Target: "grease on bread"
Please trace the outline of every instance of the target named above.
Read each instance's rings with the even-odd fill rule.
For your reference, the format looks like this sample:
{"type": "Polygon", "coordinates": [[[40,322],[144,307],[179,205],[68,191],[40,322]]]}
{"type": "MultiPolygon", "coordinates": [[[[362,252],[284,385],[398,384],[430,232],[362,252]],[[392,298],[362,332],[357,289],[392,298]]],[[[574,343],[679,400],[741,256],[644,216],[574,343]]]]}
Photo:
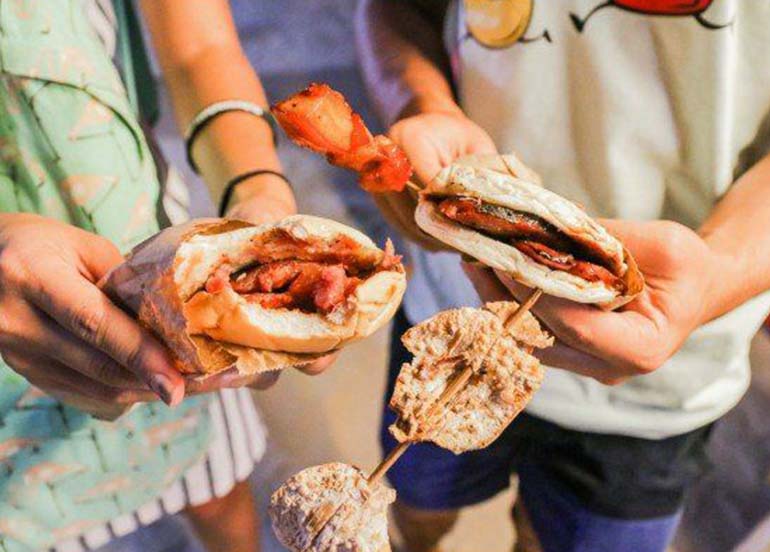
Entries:
{"type": "Polygon", "coordinates": [[[331,259],[329,249],[342,239],[348,240],[350,263],[362,269],[375,269],[386,255],[367,236],[340,223],[316,217],[298,215],[285,219],[277,224],[246,228],[227,234],[194,238],[180,248],[179,282],[184,283],[183,294],[190,294],[184,308],[191,332],[219,340],[262,349],[298,353],[319,353],[328,352],[369,335],[385,324],[396,311],[405,290],[406,283],[404,271],[400,264],[366,276],[344,303],[332,312],[324,314],[289,308],[267,308],[248,300],[228,286],[214,294],[202,289],[208,278],[222,262],[227,262],[233,273],[254,262],[254,255],[275,260],[282,257],[309,262],[331,259]],[[279,240],[291,240],[283,247],[279,240]],[[313,243],[306,247],[302,243],[313,243]]]}

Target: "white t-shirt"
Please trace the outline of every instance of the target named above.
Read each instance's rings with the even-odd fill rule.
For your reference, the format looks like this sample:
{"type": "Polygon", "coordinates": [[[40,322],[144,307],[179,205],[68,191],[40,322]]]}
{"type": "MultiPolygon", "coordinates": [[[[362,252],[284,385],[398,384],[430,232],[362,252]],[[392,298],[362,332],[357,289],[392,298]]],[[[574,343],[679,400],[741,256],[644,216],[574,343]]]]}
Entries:
{"type": "MultiPolygon", "coordinates": [[[[569,17],[570,11],[582,17],[602,0],[534,1],[533,16],[524,38],[534,38],[547,31],[550,40],[520,41],[507,48],[491,49],[479,44],[465,29],[463,9],[454,5],[449,39],[461,103],[467,114],[490,133],[501,152],[512,150],[541,175],[546,187],[584,205],[595,216],[638,220],[671,219],[696,229],[737,176],[769,151],[770,129],[770,3],[738,0],[714,0],[699,17],[679,15],[652,16],[610,5],[594,13],[580,33],[569,17]],[[733,24],[718,30],[706,28],[701,21],[733,24]]],[[[770,294],[765,294],[695,331],[676,354],[656,372],[613,388],[563,370],[551,369],[527,411],[568,428],[660,439],[694,429],[719,418],[741,398],[750,380],[748,353],[751,339],[770,308],[770,294]]],[[[478,299],[460,270],[457,255],[430,254],[412,247],[415,275],[407,293],[406,311],[413,323],[447,307],[478,304],[478,299]]]]}

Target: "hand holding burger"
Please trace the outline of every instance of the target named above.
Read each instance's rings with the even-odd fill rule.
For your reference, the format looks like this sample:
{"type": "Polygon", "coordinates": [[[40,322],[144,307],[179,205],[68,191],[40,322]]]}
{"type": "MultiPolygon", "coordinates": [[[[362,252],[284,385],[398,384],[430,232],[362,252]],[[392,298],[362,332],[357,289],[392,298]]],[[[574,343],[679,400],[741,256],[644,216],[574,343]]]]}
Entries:
{"type": "MultiPolygon", "coordinates": [[[[632,252],[647,285],[637,298],[617,311],[606,311],[560,298],[545,295],[535,306],[532,311],[557,338],[556,345],[538,354],[545,364],[586,375],[608,384],[617,384],[632,376],[653,372],[675,353],[694,329],[712,318],[711,300],[722,285],[718,276],[723,273],[725,263],[698,234],[680,224],[664,221],[640,222],[602,220],[602,224],[632,252]]],[[[500,271],[493,272],[476,266],[466,265],[466,270],[484,300],[499,300],[505,298],[526,296],[529,290],[500,271]]]]}

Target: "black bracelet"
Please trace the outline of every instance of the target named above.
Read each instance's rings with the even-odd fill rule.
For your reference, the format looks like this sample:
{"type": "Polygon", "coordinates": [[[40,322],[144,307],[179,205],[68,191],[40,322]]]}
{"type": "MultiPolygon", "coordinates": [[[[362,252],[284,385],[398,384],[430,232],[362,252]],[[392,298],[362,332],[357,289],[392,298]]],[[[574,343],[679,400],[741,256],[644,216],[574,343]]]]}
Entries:
{"type": "Polygon", "coordinates": [[[212,121],[221,114],[235,111],[246,112],[261,118],[270,126],[273,137],[273,144],[277,146],[278,140],[278,126],[276,121],[271,112],[254,103],[240,100],[224,100],[226,101],[217,102],[208,106],[199,112],[192,120],[185,133],[185,142],[187,162],[192,169],[196,174],[200,174],[199,169],[192,156],[192,148],[196,138],[205,127],[212,121]]]}
{"type": "Polygon", "coordinates": [[[293,187],[291,183],[285,175],[279,172],[267,169],[260,169],[246,172],[233,178],[227,183],[220,201],[218,214],[219,213],[220,218],[224,216],[227,206],[231,198],[235,188],[238,184],[252,177],[263,175],[272,175],[282,179],[293,191],[293,187]]]}

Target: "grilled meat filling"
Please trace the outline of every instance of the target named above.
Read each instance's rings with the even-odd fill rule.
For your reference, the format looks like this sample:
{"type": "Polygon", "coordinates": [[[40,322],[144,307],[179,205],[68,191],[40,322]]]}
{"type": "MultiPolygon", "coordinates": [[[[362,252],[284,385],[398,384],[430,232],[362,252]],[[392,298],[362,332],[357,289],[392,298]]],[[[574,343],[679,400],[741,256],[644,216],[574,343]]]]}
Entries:
{"type": "Polygon", "coordinates": [[[453,221],[472,228],[482,233],[511,245],[535,261],[552,269],[564,271],[590,282],[600,281],[615,289],[623,289],[619,262],[604,253],[596,244],[568,236],[548,222],[537,216],[502,206],[485,203],[479,199],[466,197],[439,199],[438,208],[442,214],[453,221]]]}
{"type": "Polygon", "coordinates": [[[218,293],[229,287],[248,301],[269,309],[275,308],[296,309],[308,312],[330,313],[343,304],[362,282],[376,273],[385,270],[402,270],[399,256],[395,255],[391,241],[386,242],[384,253],[379,259],[363,259],[361,253],[361,248],[355,241],[343,237],[330,244],[305,242],[303,248],[295,239],[282,239],[271,242],[269,249],[273,260],[268,260],[263,246],[255,259],[255,264],[234,272],[226,263],[222,264],[206,282],[205,288],[208,293],[218,293]],[[284,258],[295,254],[296,258],[284,258]]]}

